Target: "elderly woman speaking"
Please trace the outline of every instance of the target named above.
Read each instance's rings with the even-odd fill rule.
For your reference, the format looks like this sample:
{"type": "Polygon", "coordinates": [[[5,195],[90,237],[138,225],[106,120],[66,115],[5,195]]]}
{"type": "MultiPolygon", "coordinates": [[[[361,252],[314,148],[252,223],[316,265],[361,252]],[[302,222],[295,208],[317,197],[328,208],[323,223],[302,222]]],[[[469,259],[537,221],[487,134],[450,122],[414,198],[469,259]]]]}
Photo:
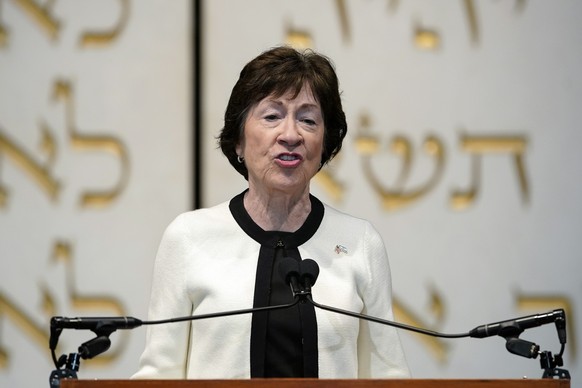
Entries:
{"type": "MultiPolygon", "coordinates": [[[[310,194],[310,182],[317,172],[339,152],[347,130],[335,69],[327,58],[312,51],[301,52],[288,47],[277,47],[261,54],[243,68],[229,100],[219,141],[221,149],[231,164],[248,182],[248,189],[223,204],[182,214],[168,226],[161,241],[155,263],[149,319],[161,319],[291,303],[294,296],[277,269],[282,258],[314,259],[322,270],[313,288],[314,299],[320,303],[385,319],[392,319],[391,278],[387,254],[381,237],[369,222],[337,211],[310,194]]],[[[291,308],[148,327],[146,345],[135,378],[239,379],[262,377],[378,378],[410,376],[396,329],[313,307],[311,303],[300,303],[291,308]]]]}

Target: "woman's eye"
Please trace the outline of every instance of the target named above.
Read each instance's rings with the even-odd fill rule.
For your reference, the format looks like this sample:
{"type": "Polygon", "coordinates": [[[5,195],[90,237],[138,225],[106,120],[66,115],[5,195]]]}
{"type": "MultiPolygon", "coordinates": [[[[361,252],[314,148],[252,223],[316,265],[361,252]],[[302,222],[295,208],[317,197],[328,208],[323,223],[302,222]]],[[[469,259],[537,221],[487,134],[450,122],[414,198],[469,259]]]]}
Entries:
{"type": "Polygon", "coordinates": [[[278,119],[278,116],[273,114],[269,114],[271,115],[266,115],[264,118],[268,121],[273,121],[278,119]]]}
{"type": "Polygon", "coordinates": [[[316,125],[316,124],[315,120],[310,119],[306,118],[302,120],[306,124],[311,126],[316,125]]]}

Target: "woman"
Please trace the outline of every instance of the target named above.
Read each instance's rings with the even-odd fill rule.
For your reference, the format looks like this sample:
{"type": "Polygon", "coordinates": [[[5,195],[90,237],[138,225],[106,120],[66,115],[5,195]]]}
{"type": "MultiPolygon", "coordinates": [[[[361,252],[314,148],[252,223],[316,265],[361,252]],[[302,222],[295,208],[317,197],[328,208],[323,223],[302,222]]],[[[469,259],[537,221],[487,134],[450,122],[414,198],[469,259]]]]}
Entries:
{"type": "MultiPolygon", "coordinates": [[[[347,129],[335,71],[327,58],[311,51],[301,53],[289,47],[278,47],[262,53],[244,67],[232,92],[225,114],[225,124],[219,138],[221,149],[235,169],[248,180],[248,189],[227,203],[182,214],[169,225],[162,239],[155,264],[149,319],[160,319],[290,303],[294,298],[277,268],[282,258],[314,259],[322,270],[312,291],[314,300],[319,303],[392,320],[390,271],[382,238],[369,223],[334,210],[310,194],[310,179],[340,151],[347,129]]],[[[317,309],[307,302],[290,309],[153,326],[148,326],[146,346],[136,378],[219,378],[282,377],[360,378],[408,377],[409,373],[397,333],[393,328],[317,309]]]]}

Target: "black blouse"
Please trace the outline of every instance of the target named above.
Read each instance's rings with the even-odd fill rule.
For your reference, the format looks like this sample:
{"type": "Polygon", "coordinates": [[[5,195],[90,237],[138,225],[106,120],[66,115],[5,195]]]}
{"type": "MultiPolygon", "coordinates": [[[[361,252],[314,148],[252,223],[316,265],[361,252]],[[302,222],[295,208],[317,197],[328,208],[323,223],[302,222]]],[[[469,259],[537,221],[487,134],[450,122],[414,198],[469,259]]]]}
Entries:
{"type": "MultiPolygon", "coordinates": [[[[255,313],[252,318],[250,356],[251,378],[270,377],[318,377],[317,323],[314,308],[310,303],[300,303],[292,308],[255,313]]],[[[310,195],[311,211],[303,225],[295,232],[265,231],[252,220],[244,207],[243,199],[246,191],[231,199],[229,206],[231,213],[242,230],[261,245],[258,258],[253,307],[287,304],[293,301],[292,292],[278,271],[278,262],[286,257],[302,260],[298,247],[310,239],[320,226],[324,213],[324,206],[318,199],[310,195]]]]}

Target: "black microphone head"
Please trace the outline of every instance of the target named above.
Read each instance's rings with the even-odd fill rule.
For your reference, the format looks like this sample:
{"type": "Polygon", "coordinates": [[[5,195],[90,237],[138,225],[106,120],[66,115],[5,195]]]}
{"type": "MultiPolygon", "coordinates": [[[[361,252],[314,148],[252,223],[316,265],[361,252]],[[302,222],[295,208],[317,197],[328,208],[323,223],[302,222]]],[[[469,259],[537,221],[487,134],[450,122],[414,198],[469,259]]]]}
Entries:
{"type": "Polygon", "coordinates": [[[290,283],[292,277],[299,278],[299,265],[298,261],[290,257],[285,257],[280,260],[279,267],[279,272],[286,284],[290,283]]]}
{"type": "Polygon", "coordinates": [[[313,260],[308,258],[300,262],[301,272],[301,282],[304,283],[306,279],[309,279],[311,287],[316,281],[319,274],[319,265],[313,260]]]}
{"type": "Polygon", "coordinates": [[[98,336],[91,340],[86,342],[79,346],[78,351],[82,359],[90,359],[106,351],[110,348],[111,342],[108,336],[98,336]]]}

